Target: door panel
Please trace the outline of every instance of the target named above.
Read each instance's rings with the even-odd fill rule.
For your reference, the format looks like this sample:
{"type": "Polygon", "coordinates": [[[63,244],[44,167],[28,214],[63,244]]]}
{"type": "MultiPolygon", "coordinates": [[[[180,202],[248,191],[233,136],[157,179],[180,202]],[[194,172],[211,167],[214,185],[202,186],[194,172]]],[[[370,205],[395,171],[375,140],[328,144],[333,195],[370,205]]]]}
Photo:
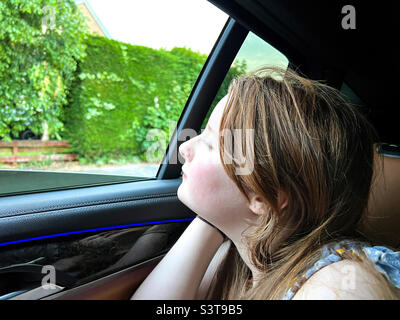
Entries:
{"type": "MultiPolygon", "coordinates": [[[[137,284],[141,282],[146,271],[150,272],[152,264],[134,271],[129,268],[166,253],[194,217],[194,213],[178,200],[176,191],[181,182],[181,178],[172,180],[153,180],[87,188],[83,189],[67,190],[0,198],[0,297],[6,298],[8,294],[24,294],[41,286],[41,281],[45,276],[42,267],[51,265],[55,272],[55,283],[66,290],[90,283],[99,284],[98,279],[107,278],[106,283],[114,288],[110,291],[117,297],[123,296],[137,284]],[[119,277],[126,277],[125,273],[118,273],[128,268],[132,282],[121,281],[119,277]],[[116,272],[120,276],[108,277],[116,272]]],[[[105,285],[102,281],[100,285],[103,289],[105,285]]],[[[107,293],[97,292],[101,296],[107,293]]]]}
{"type": "Polygon", "coordinates": [[[162,255],[142,263],[126,269],[119,272],[84,285],[62,292],[53,295],[42,300],[128,300],[147,276],[161,260],[164,255],[162,255]]]}
{"type": "Polygon", "coordinates": [[[135,224],[157,223],[161,221],[192,218],[194,214],[177,199],[176,191],[181,181],[181,178],[172,180],[154,180],[95,187],[80,189],[68,190],[0,198],[0,246],[17,242],[24,242],[28,239],[32,239],[36,237],[52,237],[60,234],[73,232],[80,233],[88,230],[102,228],[112,228],[135,224]]]}
{"type": "MultiPolygon", "coordinates": [[[[99,232],[83,233],[77,235],[60,237],[49,240],[34,241],[5,246],[0,249],[0,300],[11,298],[20,299],[43,298],[58,291],[42,290],[43,285],[50,284],[56,285],[64,291],[73,288],[82,288],[76,291],[83,295],[86,289],[104,285],[114,287],[111,291],[119,297],[119,290],[125,291],[132,288],[143,280],[143,275],[154,267],[154,263],[147,264],[143,270],[143,263],[152,261],[153,257],[159,257],[165,254],[173,245],[187,226],[189,221],[179,222],[167,223],[99,232]],[[120,277],[125,278],[125,269],[133,277],[128,281],[120,282],[120,277]],[[52,280],[47,276],[49,268],[54,270],[52,280]],[[141,266],[139,269],[131,269],[132,266],[141,266]],[[104,282],[97,281],[104,278],[108,279],[104,282]],[[112,284],[115,279],[116,283],[112,284]]],[[[98,294],[109,294],[99,292],[98,294]]]]}

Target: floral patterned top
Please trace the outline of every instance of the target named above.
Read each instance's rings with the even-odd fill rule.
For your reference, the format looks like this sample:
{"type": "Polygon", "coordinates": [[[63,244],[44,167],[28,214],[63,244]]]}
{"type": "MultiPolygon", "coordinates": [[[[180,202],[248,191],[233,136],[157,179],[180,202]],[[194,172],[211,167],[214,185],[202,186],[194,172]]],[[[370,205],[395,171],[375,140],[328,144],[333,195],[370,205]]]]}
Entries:
{"type": "Polygon", "coordinates": [[[350,254],[355,256],[359,259],[363,259],[359,252],[362,250],[366,257],[372,261],[377,269],[379,271],[386,277],[388,281],[398,288],[400,288],[400,251],[394,251],[382,246],[371,246],[367,243],[350,240],[342,240],[342,241],[332,244],[325,245],[322,250],[321,257],[314,265],[300,276],[295,278],[290,285],[290,288],[282,300],[290,300],[297,292],[307,279],[308,279],[316,272],[326,266],[335,262],[345,259],[350,254]]]}

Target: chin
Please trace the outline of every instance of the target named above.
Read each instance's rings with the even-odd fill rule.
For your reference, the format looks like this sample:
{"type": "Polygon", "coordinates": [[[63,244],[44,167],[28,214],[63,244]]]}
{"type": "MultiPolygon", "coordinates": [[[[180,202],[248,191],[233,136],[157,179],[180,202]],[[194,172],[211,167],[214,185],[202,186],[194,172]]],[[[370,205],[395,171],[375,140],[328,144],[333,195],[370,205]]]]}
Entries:
{"type": "Polygon", "coordinates": [[[180,201],[183,202],[182,195],[182,190],[181,192],[182,186],[182,184],[178,187],[177,192],[177,196],[180,201]]]}

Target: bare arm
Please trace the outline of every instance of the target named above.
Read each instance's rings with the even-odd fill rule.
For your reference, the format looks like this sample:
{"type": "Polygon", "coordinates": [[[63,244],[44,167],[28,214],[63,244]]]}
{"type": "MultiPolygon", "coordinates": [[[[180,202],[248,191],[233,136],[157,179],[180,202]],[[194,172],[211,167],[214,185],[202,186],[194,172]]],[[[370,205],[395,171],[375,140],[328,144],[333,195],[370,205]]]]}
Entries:
{"type": "Polygon", "coordinates": [[[205,299],[207,295],[208,291],[213,284],[213,279],[220,265],[223,261],[228,252],[231,245],[231,241],[229,239],[224,241],[215,254],[207,269],[198,289],[196,296],[196,299],[201,300],[205,299]]]}
{"type": "Polygon", "coordinates": [[[137,300],[153,299],[157,300],[166,299],[195,299],[197,291],[203,278],[204,274],[216,252],[222,243],[223,238],[219,231],[197,218],[195,218],[170,250],[139,287],[131,298],[137,300]]]}

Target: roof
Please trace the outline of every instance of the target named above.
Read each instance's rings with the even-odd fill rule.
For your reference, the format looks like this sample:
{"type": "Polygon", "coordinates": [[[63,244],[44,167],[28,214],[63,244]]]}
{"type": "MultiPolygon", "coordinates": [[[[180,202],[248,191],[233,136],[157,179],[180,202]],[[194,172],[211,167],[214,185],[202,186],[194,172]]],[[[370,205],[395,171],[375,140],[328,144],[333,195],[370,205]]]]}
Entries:
{"type": "Polygon", "coordinates": [[[89,18],[89,27],[91,31],[102,35],[108,38],[112,38],[108,31],[103,24],[87,0],[75,0],[75,2],[84,15],[89,18]]]}

